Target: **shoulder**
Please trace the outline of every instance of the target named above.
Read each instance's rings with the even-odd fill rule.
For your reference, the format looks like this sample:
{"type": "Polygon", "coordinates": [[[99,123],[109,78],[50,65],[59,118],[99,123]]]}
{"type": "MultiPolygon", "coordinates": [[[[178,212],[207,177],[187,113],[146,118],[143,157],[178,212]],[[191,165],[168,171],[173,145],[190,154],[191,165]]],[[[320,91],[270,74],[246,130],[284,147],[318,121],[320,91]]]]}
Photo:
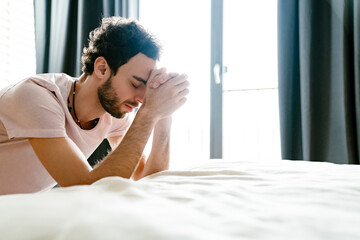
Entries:
{"type": "Polygon", "coordinates": [[[65,101],[72,83],[73,79],[69,76],[65,74],[38,74],[23,80],[11,86],[7,87],[7,89],[3,90],[0,96],[0,102],[4,103],[4,102],[8,103],[14,101],[18,101],[23,102],[24,100],[28,101],[33,102],[40,99],[41,100],[49,98],[59,102],[65,101]]]}
{"type": "Polygon", "coordinates": [[[14,85],[10,88],[1,96],[0,103],[0,107],[13,107],[30,108],[35,107],[40,104],[50,104],[54,102],[57,102],[55,92],[51,89],[49,89],[39,84],[31,79],[27,79],[14,85]]]}
{"type": "Polygon", "coordinates": [[[21,122],[21,125],[39,125],[45,121],[60,122],[65,122],[64,106],[60,99],[55,95],[56,89],[50,89],[31,78],[29,78],[18,83],[9,88],[0,98],[0,118],[5,124],[9,124],[11,122],[21,122]]]}

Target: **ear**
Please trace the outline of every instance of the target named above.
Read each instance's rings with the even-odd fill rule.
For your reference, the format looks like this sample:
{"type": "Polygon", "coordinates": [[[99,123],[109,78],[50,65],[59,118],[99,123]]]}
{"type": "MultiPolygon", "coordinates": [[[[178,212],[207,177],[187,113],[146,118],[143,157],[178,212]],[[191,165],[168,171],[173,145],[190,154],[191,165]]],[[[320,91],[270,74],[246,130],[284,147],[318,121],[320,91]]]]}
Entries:
{"type": "Polygon", "coordinates": [[[103,57],[98,57],[94,62],[94,74],[98,77],[96,78],[103,79],[107,79],[110,75],[110,69],[105,58],[103,57]]]}

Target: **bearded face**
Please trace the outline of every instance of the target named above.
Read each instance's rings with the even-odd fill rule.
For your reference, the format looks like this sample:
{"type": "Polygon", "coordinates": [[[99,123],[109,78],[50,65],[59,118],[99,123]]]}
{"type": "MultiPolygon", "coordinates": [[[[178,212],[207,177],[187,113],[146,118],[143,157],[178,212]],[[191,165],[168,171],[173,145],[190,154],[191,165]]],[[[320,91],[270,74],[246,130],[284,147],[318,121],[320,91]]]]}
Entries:
{"type": "Polygon", "coordinates": [[[114,88],[112,83],[113,81],[113,76],[110,76],[103,85],[101,85],[98,89],[98,97],[100,102],[102,106],[105,110],[107,112],[112,116],[116,118],[123,118],[126,114],[127,112],[131,112],[133,107],[134,108],[138,106],[138,102],[133,101],[129,100],[122,101],[116,92],[114,88]]]}

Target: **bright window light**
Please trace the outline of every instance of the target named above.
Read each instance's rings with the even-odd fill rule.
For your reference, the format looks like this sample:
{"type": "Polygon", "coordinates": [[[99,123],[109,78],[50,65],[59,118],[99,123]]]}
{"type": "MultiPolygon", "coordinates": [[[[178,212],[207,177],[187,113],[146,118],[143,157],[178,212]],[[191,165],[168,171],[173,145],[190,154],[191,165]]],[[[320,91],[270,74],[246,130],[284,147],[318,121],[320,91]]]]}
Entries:
{"type": "Polygon", "coordinates": [[[223,60],[228,72],[224,74],[223,87],[223,157],[228,159],[249,160],[259,160],[280,159],[280,141],[278,95],[277,58],[277,0],[259,0],[255,1],[243,0],[224,0],[223,17],[223,60]]]}
{"type": "MultiPolygon", "coordinates": [[[[223,76],[223,158],[235,160],[259,160],[280,159],[280,141],[277,78],[277,0],[223,0],[223,62],[228,71],[223,76]]],[[[210,48],[211,0],[140,0],[140,21],[164,43],[164,53],[159,65],[168,67],[168,71],[176,71],[188,73],[191,82],[190,93],[187,104],[175,114],[172,131],[171,152],[171,167],[182,167],[195,161],[209,159],[210,131],[210,48]]]]}
{"type": "Polygon", "coordinates": [[[190,82],[190,93],[186,104],[174,114],[171,138],[171,161],[170,168],[184,167],[195,163],[193,161],[209,159],[209,155],[210,95],[209,69],[210,63],[210,13],[211,1],[205,0],[180,0],[176,1],[162,0],[140,0],[140,22],[160,39],[163,44],[163,54],[159,63],[159,67],[166,66],[169,72],[175,71],[181,73],[186,73],[190,82]]]}
{"type": "Polygon", "coordinates": [[[25,0],[18,0],[14,1],[8,0],[0,0],[0,73],[0,89],[10,84],[15,83],[26,77],[35,74],[36,70],[35,42],[34,23],[34,14],[33,1],[25,0]]]}

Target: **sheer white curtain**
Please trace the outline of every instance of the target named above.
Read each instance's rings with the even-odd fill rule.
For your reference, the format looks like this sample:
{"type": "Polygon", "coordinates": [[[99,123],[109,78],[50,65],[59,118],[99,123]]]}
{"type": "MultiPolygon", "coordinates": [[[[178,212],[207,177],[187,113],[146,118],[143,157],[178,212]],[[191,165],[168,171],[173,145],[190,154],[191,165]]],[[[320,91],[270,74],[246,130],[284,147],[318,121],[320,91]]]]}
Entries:
{"type": "Polygon", "coordinates": [[[36,70],[35,47],[34,19],[33,2],[29,0],[0,0],[0,78],[0,89],[12,83],[19,81],[27,76],[35,74],[36,70]]]}

